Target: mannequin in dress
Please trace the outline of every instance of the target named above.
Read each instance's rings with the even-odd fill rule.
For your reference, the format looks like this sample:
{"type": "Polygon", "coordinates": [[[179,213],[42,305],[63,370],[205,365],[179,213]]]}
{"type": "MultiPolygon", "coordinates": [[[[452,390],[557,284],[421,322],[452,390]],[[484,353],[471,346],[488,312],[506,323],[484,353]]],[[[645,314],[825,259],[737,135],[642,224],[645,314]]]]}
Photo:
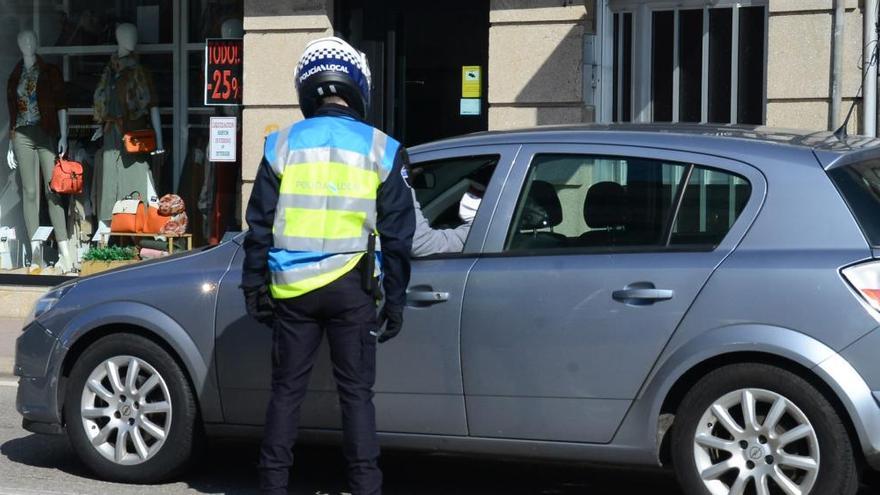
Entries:
{"type": "MultiPolygon", "coordinates": [[[[49,213],[59,251],[58,269],[63,273],[71,272],[73,265],[67,231],[67,220],[61,196],[48,189],[56,156],[67,153],[68,133],[68,116],[61,73],[57,67],[46,63],[36,55],[38,41],[34,31],[25,30],[19,33],[17,40],[23,59],[11,73],[7,87],[7,97],[10,113],[11,143],[6,162],[12,170],[18,169],[22,179],[23,207],[28,237],[32,238],[39,225],[39,216],[40,197],[38,189],[42,183],[47,199],[49,213]]],[[[38,245],[31,244],[30,258],[38,245]]]]}
{"type": "Polygon", "coordinates": [[[152,176],[149,164],[149,155],[145,153],[132,154],[125,151],[122,138],[125,133],[150,128],[155,132],[157,149],[154,153],[163,153],[164,149],[158,101],[150,72],[140,64],[135,53],[137,42],[137,29],[135,25],[126,23],[118,26],[116,30],[117,50],[106,67],[94,95],[95,107],[95,119],[102,124],[104,143],[102,151],[101,170],[96,172],[98,209],[98,219],[109,225],[114,202],[136,192],[146,203],[153,188],[152,176]]]}

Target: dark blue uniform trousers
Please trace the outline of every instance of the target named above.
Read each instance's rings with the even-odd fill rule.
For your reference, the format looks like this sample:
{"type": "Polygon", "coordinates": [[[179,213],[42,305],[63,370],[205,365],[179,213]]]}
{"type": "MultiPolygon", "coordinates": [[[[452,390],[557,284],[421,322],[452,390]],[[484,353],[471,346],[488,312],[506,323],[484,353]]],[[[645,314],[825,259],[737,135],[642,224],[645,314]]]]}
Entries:
{"type": "Polygon", "coordinates": [[[348,466],[348,479],[353,495],[375,495],[381,493],[382,474],[378,466],[379,447],[375,429],[375,414],[372,389],[375,379],[376,337],[369,333],[377,330],[376,306],[372,296],[362,288],[360,269],[355,269],[331,284],[296,298],[276,300],[276,319],[273,330],[271,398],[267,410],[264,438],[261,446],[259,467],[261,491],[268,494],[287,494],[289,471],[293,463],[292,449],[296,441],[301,405],[305,396],[310,374],[323,334],[327,333],[342,413],[344,453],[348,466]]]}

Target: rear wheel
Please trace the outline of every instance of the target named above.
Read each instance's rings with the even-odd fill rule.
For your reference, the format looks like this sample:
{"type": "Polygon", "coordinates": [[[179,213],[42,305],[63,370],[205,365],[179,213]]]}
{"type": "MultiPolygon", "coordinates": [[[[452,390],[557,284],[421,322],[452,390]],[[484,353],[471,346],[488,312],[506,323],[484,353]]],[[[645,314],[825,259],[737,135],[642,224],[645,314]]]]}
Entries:
{"type": "Polygon", "coordinates": [[[173,358],[157,344],[140,336],[121,334],[102,338],[90,346],[74,364],[65,398],[64,413],[69,439],[79,458],[98,475],[107,480],[131,483],[153,483],[172,477],[189,461],[194,451],[197,411],[194,397],[184,374],[173,358]]]}
{"type": "Polygon", "coordinates": [[[675,470],[680,483],[688,495],[809,495],[854,495],[858,489],[859,475],[852,443],[842,420],[828,401],[815,387],[789,371],[763,364],[736,364],[717,369],[704,377],[686,395],[678,410],[672,432],[672,453],[675,470]]]}

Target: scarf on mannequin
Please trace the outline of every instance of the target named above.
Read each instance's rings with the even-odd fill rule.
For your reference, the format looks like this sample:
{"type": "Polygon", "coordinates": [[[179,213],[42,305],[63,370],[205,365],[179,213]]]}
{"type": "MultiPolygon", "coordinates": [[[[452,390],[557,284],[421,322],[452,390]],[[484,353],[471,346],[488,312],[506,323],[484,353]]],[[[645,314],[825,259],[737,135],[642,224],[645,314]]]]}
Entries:
{"type": "Polygon", "coordinates": [[[113,54],[102,75],[94,94],[94,116],[97,122],[114,121],[115,117],[107,114],[111,99],[119,97],[120,91],[124,91],[124,99],[121,103],[122,117],[128,120],[135,120],[149,113],[149,105],[151,101],[151,85],[147,72],[138,62],[138,58],[134,54],[123,57],[113,54]],[[114,83],[115,90],[111,90],[111,79],[114,83]]]}

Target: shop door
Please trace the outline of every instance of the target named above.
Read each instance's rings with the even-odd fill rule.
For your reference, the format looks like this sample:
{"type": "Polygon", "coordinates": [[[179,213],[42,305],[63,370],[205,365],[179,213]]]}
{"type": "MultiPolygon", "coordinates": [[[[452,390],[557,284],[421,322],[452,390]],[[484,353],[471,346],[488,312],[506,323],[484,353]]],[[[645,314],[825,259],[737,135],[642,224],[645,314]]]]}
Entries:
{"type": "Polygon", "coordinates": [[[440,3],[405,2],[397,0],[370,1],[349,0],[338,2],[335,18],[337,32],[367,54],[373,76],[373,92],[369,121],[409,146],[448,137],[484,130],[488,128],[487,82],[489,1],[453,0],[440,3]],[[478,86],[469,85],[463,95],[464,67],[478,67],[467,71],[471,81],[476,75],[478,86]],[[462,106],[463,96],[468,96],[464,110],[462,106]]]}

